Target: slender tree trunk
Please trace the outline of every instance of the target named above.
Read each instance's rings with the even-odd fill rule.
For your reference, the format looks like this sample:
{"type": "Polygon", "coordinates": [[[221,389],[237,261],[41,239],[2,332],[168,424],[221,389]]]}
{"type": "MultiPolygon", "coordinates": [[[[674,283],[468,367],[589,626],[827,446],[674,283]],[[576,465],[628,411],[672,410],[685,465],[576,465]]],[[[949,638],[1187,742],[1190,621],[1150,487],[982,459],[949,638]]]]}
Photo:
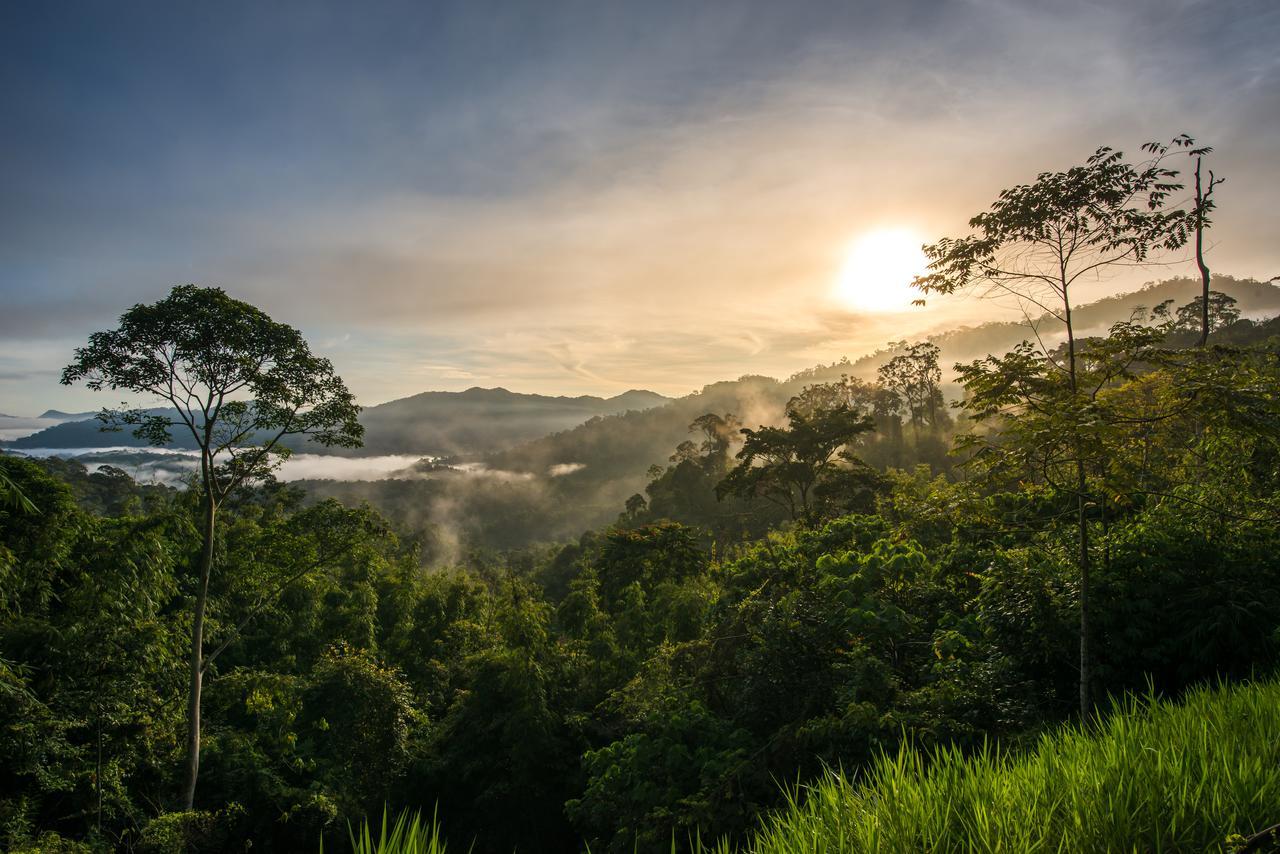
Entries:
{"type": "Polygon", "coordinates": [[[1199,347],[1206,347],[1210,329],[1209,308],[1210,284],[1210,271],[1205,263],[1203,255],[1203,242],[1204,218],[1203,211],[1204,197],[1201,180],[1201,158],[1197,158],[1195,174],[1196,206],[1195,251],[1197,264],[1201,277],[1202,288],[1201,311],[1201,334],[1199,342],[1199,347]]]}
{"type": "Polygon", "coordinates": [[[96,706],[96,744],[95,787],[96,827],[97,834],[101,836],[102,822],[102,776],[103,758],[102,735],[102,710],[100,699],[96,706]]]}
{"type": "Polygon", "coordinates": [[[188,705],[188,738],[183,795],[183,810],[192,810],[199,768],[201,737],[201,699],[203,671],[203,630],[213,555],[216,508],[212,495],[207,493],[204,501],[203,540],[199,568],[199,579],[193,618],[189,668],[190,672],[190,685],[188,705]]]}
{"type": "Polygon", "coordinates": [[[1091,641],[1090,597],[1091,569],[1086,495],[1087,481],[1083,460],[1077,458],[1077,515],[1079,550],[1078,557],[1080,588],[1079,664],[1080,668],[1079,693],[1081,718],[1086,721],[1091,717],[1093,708],[1092,686],[1093,676],[1091,641]]]}
{"type": "MultiPolygon", "coordinates": [[[[1093,708],[1092,687],[1093,675],[1091,641],[1090,589],[1091,579],[1087,509],[1087,476],[1083,457],[1084,443],[1077,430],[1074,440],[1074,452],[1076,460],[1077,519],[1079,590],[1080,601],[1079,606],[1079,694],[1081,718],[1086,721],[1091,717],[1093,708]]],[[[1064,274],[1062,294],[1068,347],[1068,370],[1070,386],[1073,396],[1078,393],[1076,351],[1071,311],[1064,274]]]]}

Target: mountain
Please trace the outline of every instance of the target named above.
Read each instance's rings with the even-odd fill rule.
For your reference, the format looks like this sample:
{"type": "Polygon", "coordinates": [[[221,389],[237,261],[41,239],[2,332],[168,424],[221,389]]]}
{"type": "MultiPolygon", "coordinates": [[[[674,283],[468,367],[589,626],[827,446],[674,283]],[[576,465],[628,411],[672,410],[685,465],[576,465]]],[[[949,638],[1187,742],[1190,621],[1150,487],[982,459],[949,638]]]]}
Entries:
{"type": "MultiPolygon", "coordinates": [[[[1073,308],[1073,323],[1079,335],[1103,334],[1113,323],[1129,319],[1137,310],[1145,312],[1167,300],[1172,300],[1175,309],[1199,297],[1202,285],[1198,279],[1182,277],[1149,284],[1138,290],[1105,298],[1073,308]]],[[[955,361],[967,361],[1007,351],[1030,335],[1026,322],[993,322],[974,327],[959,329],[931,337],[931,341],[941,348],[943,364],[948,366],[955,361]]],[[[1214,274],[1211,287],[1237,300],[1236,307],[1245,318],[1255,319],[1280,314],[1280,287],[1269,283],[1214,274]]],[[[1063,340],[1060,323],[1046,315],[1036,322],[1047,341],[1063,340]]]]}
{"type": "Polygon", "coordinates": [[[462,392],[427,392],[367,408],[360,416],[366,432],[363,454],[414,454],[435,455],[474,454],[495,451],[551,433],[573,427],[595,417],[646,409],[666,403],[669,399],[650,391],[632,390],[611,398],[588,396],[570,397],[515,393],[503,388],[487,389],[474,387],[462,392]]]}
{"type": "MultiPolygon", "coordinates": [[[[343,455],[417,454],[435,456],[488,453],[574,426],[595,417],[645,409],[665,403],[668,399],[651,391],[631,390],[609,399],[592,396],[562,397],[515,393],[502,388],[486,389],[475,387],[462,392],[428,392],[370,407],[360,414],[366,429],[365,446],[357,451],[343,451],[343,455]]],[[[41,423],[31,435],[13,437],[6,445],[13,448],[96,448],[112,446],[143,447],[146,443],[126,431],[102,433],[98,420],[86,416],[81,420],[53,424],[41,423]]],[[[173,448],[193,448],[192,440],[175,429],[173,448]]],[[[294,448],[317,453],[327,452],[323,447],[299,442],[294,448]]]]}
{"type": "MultiPolygon", "coordinates": [[[[451,467],[405,468],[388,480],[347,481],[319,480],[302,481],[315,498],[334,496],[349,502],[369,500],[401,529],[422,537],[430,554],[449,555],[462,544],[509,549],[538,541],[562,541],[614,520],[628,497],[644,489],[650,465],[665,465],[677,445],[691,437],[688,424],[705,413],[734,413],[748,426],[781,422],[786,401],[805,386],[851,375],[870,380],[894,352],[886,348],[858,359],[817,366],[783,380],[751,375],[705,386],[701,391],[674,400],[646,391],[631,391],[612,398],[527,395],[500,389],[473,388],[463,392],[429,392],[368,408],[360,416],[367,429],[365,454],[467,455],[473,463],[451,467]]],[[[1103,331],[1112,323],[1129,318],[1139,304],[1149,308],[1169,298],[1181,306],[1198,295],[1198,282],[1179,278],[1079,307],[1074,311],[1083,335],[1103,331]]],[[[1003,353],[1031,335],[1024,323],[990,323],[934,336],[944,367],[991,353],[1003,353]]],[[[1280,288],[1259,282],[1215,276],[1214,288],[1235,297],[1246,316],[1280,315],[1280,288]]],[[[26,441],[26,446],[87,447],[126,443],[128,433],[98,434],[95,422],[60,425],[26,441]]],[[[1274,334],[1275,320],[1265,328],[1242,323],[1249,335],[1274,334]]],[[[1050,342],[1057,331],[1047,323],[1040,330],[1050,342]]],[[[1228,342],[1233,329],[1214,334],[1228,342]]]]}
{"type": "Polygon", "coordinates": [[[37,417],[28,417],[0,414],[0,444],[6,440],[16,440],[41,431],[67,420],[84,419],[92,418],[93,413],[73,414],[63,413],[56,410],[49,410],[37,417]]]}
{"type": "MultiPolygon", "coordinates": [[[[306,484],[315,496],[370,501],[403,529],[419,534],[441,554],[448,554],[448,544],[467,543],[493,548],[519,547],[534,542],[563,540],[613,521],[629,496],[644,490],[650,465],[666,465],[676,446],[690,438],[689,424],[704,413],[735,413],[747,427],[781,422],[786,401],[807,385],[834,380],[845,374],[870,380],[895,351],[886,348],[851,362],[847,360],[802,371],[783,381],[757,375],[708,385],[699,392],[644,410],[593,418],[571,428],[486,455],[483,466],[462,472],[424,473],[415,478],[354,483],[312,481],[306,484]]],[[[1183,306],[1198,294],[1199,282],[1180,278],[1080,307],[1074,311],[1082,334],[1100,333],[1113,323],[1128,319],[1139,306],[1150,308],[1168,298],[1183,306]]],[[[992,353],[1005,353],[1032,334],[1024,323],[990,323],[934,336],[944,368],[992,353]]],[[[1280,315],[1280,289],[1261,282],[1215,277],[1214,288],[1237,298],[1239,308],[1248,316],[1280,315]]],[[[1276,334],[1280,321],[1260,326],[1242,323],[1240,333],[1254,337],[1276,334]]],[[[1234,341],[1237,330],[1231,327],[1214,334],[1221,342],[1234,341]]],[[[1040,330],[1046,341],[1054,341],[1055,326],[1046,322],[1040,330]]],[[[960,395],[954,384],[945,390],[952,399],[960,395]]]]}
{"type": "MultiPolygon", "coordinates": [[[[103,432],[99,421],[91,413],[80,416],[81,420],[63,421],[49,424],[44,415],[40,417],[41,425],[35,432],[13,438],[3,443],[4,447],[19,449],[44,448],[69,449],[76,448],[98,448],[114,446],[135,447],[146,447],[148,443],[133,436],[131,431],[103,432]]],[[[178,432],[174,431],[174,448],[194,448],[194,443],[188,436],[185,441],[178,432]]],[[[152,413],[159,414],[168,411],[163,409],[153,409],[152,413]]]]}
{"type": "Polygon", "coordinates": [[[37,418],[58,421],[73,421],[90,419],[94,417],[97,412],[68,413],[54,409],[48,409],[37,418]]]}

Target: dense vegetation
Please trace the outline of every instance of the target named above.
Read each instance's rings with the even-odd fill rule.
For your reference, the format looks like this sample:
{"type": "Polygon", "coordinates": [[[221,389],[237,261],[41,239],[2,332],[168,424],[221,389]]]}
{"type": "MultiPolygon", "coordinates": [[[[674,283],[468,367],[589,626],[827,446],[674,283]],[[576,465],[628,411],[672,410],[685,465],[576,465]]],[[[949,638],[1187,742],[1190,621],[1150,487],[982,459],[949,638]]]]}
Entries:
{"type": "MultiPolygon", "coordinates": [[[[161,847],[188,832],[214,848],[251,838],[258,849],[286,850],[345,839],[345,820],[381,813],[384,803],[438,808],[451,839],[477,841],[477,850],[563,850],[590,839],[594,850],[652,850],[695,828],[706,837],[747,834],[761,809],[780,804],[780,781],[810,780],[832,766],[854,770],[901,743],[971,749],[994,737],[1012,739],[1069,716],[1076,695],[1074,539],[1069,495],[1007,451],[991,466],[976,458],[959,480],[921,468],[866,470],[833,457],[817,475],[828,491],[792,524],[767,500],[714,501],[714,484],[735,462],[714,428],[700,446],[678,452],[616,526],[569,544],[451,570],[422,571],[414,544],[398,540],[372,511],[308,503],[281,485],[239,491],[224,507],[208,621],[212,644],[233,638],[209,675],[199,812],[170,814],[183,737],[183,652],[189,621],[197,493],[136,487],[124,477],[3,457],[5,475],[40,511],[2,510],[3,826],[9,846],[50,831],[107,845],[161,847]]],[[[1108,377],[1090,473],[1100,499],[1089,511],[1097,559],[1098,690],[1176,692],[1209,678],[1245,676],[1274,667],[1280,628],[1280,536],[1275,521],[1279,460],[1275,344],[1179,350],[1175,330],[1155,325],[1125,327],[1089,345],[1108,377]]],[[[798,402],[829,401],[868,391],[854,381],[817,386],[798,402]]]]}
{"type": "Polygon", "coordinates": [[[1264,850],[1275,840],[1274,805],[1280,801],[1280,747],[1273,735],[1280,722],[1280,687],[1274,681],[1224,690],[1195,689],[1180,703],[1130,701],[1097,732],[1064,731],[1044,736],[1030,751],[1011,756],[989,746],[969,756],[948,748],[927,755],[913,749],[881,758],[870,766],[860,784],[834,774],[812,787],[790,809],[770,819],[749,848],[759,854],[789,852],[879,851],[888,852],[1042,851],[1214,851],[1264,850]],[[1236,827],[1264,829],[1248,835],[1223,831],[1236,827]]]}
{"type": "MultiPolygon", "coordinates": [[[[217,290],[180,286],[167,301],[126,311],[119,331],[95,334],[63,377],[112,388],[169,390],[178,418],[137,409],[116,416],[153,443],[186,426],[203,457],[189,490],[141,487],[119,472],[0,456],[0,839],[11,850],[338,850],[378,820],[439,850],[439,827],[408,816],[438,814],[447,838],[478,851],[658,851],[701,838],[726,849],[835,850],[856,838],[898,849],[1034,847],[1052,834],[1065,849],[1203,846],[1271,824],[1270,687],[1249,688],[1210,703],[1197,685],[1273,674],[1280,659],[1280,353],[1274,321],[1242,319],[1233,299],[1205,288],[1200,302],[1152,304],[1099,334],[1071,322],[1069,257],[1048,287],[1061,299],[1066,336],[956,365],[962,398],[949,408],[936,344],[899,342],[869,379],[839,365],[792,378],[781,412],[767,420],[713,386],[694,398],[677,443],[662,432],[667,464],[649,466],[644,493],[609,496],[614,523],[544,546],[467,553],[450,562],[413,521],[412,493],[390,515],[272,480],[289,434],[353,446],[363,432],[347,389],[295,332],[217,290]],[[1174,698],[1191,690],[1186,710],[1133,708],[1132,692],[1174,698]],[[1074,720],[1102,737],[1039,736],[1074,720]],[[820,781],[782,813],[793,785],[820,781]],[[1013,826],[1033,812],[1039,827],[1013,826]]],[[[1134,170],[1105,148],[1083,167],[1005,193],[971,237],[935,244],[927,291],[945,293],[981,282],[1019,288],[1028,268],[1006,271],[999,254],[1025,240],[1078,248],[1127,262],[1182,243],[1206,224],[1205,210],[1167,211],[1169,146],[1156,146],[1146,168],[1134,170]]],[[[609,454],[618,437],[559,456],[569,435],[605,437],[599,422],[504,454],[605,471],[635,462],[609,454]]],[[[497,492],[480,525],[520,546],[528,525],[497,492]]],[[[615,419],[626,426],[682,411],[674,405],[615,419]]],[[[746,380],[775,395],[783,384],[746,380]]]]}

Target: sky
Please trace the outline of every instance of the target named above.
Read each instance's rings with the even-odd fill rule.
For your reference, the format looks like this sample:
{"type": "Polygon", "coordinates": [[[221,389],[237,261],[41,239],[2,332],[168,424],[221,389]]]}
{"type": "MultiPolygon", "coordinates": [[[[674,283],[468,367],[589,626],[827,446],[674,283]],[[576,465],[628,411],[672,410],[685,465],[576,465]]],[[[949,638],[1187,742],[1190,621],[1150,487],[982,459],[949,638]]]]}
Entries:
{"type": "MultiPolygon", "coordinates": [[[[1068,0],[900,0],[896,2],[557,2],[267,3],[17,2],[0,6],[0,413],[29,416],[50,407],[75,411],[117,402],[57,382],[75,347],[134,303],[157,301],[179,282],[218,286],[300,329],[367,405],[423,391],[497,386],[546,394],[616,394],[635,387],[676,395],[751,372],[780,376],[901,339],[1001,316],[998,308],[969,299],[931,299],[926,307],[873,311],[848,296],[864,284],[840,280],[849,248],[868,233],[891,228],[930,241],[957,234],[1006,187],[1079,163],[1101,144],[1137,154],[1140,143],[1185,132],[1214,147],[1211,164],[1228,182],[1220,187],[1209,264],[1221,273],[1265,279],[1280,273],[1275,209],[1280,167],[1280,5],[1271,0],[1075,2],[1068,0]]],[[[1093,285],[1092,297],[1193,269],[1180,259],[1093,285]]]]}

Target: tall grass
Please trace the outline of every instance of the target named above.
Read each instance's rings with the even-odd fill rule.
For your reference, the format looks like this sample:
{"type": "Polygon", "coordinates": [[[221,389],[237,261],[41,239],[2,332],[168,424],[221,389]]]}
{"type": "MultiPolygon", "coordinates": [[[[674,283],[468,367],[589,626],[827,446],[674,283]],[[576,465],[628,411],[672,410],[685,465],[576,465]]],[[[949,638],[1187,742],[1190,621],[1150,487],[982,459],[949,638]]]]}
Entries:
{"type": "MultiPolygon", "coordinates": [[[[909,854],[956,852],[1222,852],[1232,834],[1248,836],[1280,821],[1280,682],[1267,682],[1191,691],[1178,703],[1139,698],[1126,699],[1096,730],[1069,728],[1042,737],[1032,749],[1013,755],[992,747],[973,755],[949,748],[926,752],[908,748],[874,762],[856,782],[836,773],[791,795],[788,807],[765,818],[751,841],[740,850],[748,854],[835,854],[840,851],[909,854]]],[[[391,823],[385,811],[377,837],[368,821],[350,835],[354,854],[445,854],[446,844],[434,815],[428,824],[418,813],[403,812],[391,823]]],[[[731,854],[727,840],[707,847],[696,833],[687,848],[704,854],[731,854]]],[[[682,849],[673,839],[671,852],[682,849]]]]}
{"type": "MultiPolygon", "coordinates": [[[[362,821],[358,830],[353,829],[349,831],[353,854],[446,854],[447,844],[441,834],[440,825],[434,813],[429,823],[423,820],[420,812],[402,811],[392,824],[384,807],[380,829],[376,838],[368,819],[362,821]]],[[[321,844],[321,854],[325,850],[321,844]]]]}
{"type": "Polygon", "coordinates": [[[1229,833],[1248,835],[1280,821],[1280,683],[1260,683],[1234,687],[1191,691],[1177,704],[1146,699],[1128,699],[1092,733],[1070,728],[1042,738],[1034,749],[1013,757],[992,747],[974,756],[945,748],[928,754],[909,748],[875,762],[857,783],[835,774],[791,797],[789,807],[769,817],[747,849],[752,854],[822,854],[829,852],[1162,852],[1222,851],[1229,833]]]}

